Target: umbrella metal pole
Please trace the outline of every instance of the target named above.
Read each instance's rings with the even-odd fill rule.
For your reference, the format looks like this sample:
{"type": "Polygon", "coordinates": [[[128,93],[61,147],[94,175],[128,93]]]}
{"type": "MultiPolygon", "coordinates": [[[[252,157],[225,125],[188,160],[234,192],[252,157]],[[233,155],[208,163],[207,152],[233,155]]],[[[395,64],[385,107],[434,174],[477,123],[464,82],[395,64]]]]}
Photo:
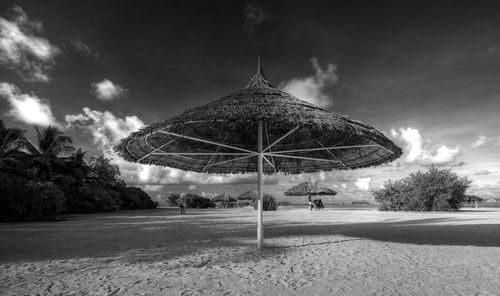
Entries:
{"type": "Polygon", "coordinates": [[[257,235],[257,239],[258,247],[260,250],[263,246],[263,241],[264,237],[263,230],[263,146],[262,125],[262,121],[258,121],[258,158],[257,156],[258,163],[258,218],[257,235]]]}

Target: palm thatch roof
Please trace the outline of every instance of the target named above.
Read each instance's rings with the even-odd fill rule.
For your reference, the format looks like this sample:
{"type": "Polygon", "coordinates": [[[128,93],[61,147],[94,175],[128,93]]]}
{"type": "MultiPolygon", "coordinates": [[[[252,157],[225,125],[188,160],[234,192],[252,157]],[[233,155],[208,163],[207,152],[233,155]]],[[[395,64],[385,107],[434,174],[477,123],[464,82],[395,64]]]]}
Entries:
{"type": "Polygon", "coordinates": [[[260,64],[257,73],[245,88],[206,105],[190,109],[177,116],[141,129],[121,141],[115,148],[119,155],[128,161],[166,166],[190,171],[210,173],[240,173],[257,172],[257,126],[259,121],[263,121],[264,157],[264,174],[280,172],[293,174],[298,173],[369,167],[389,162],[401,156],[402,150],[380,132],[368,125],[296,98],[291,95],[273,87],[265,77],[260,64]]]}
{"type": "Polygon", "coordinates": [[[236,202],[237,200],[233,197],[232,197],[225,193],[224,193],[217,196],[212,199],[213,202],[236,202]]]}
{"type": "Polygon", "coordinates": [[[256,191],[248,191],[241,194],[236,198],[239,200],[252,200],[258,197],[258,192],[256,191]]]}
{"type": "Polygon", "coordinates": [[[336,195],[337,193],[335,190],[331,189],[324,185],[319,183],[314,183],[307,181],[309,182],[304,182],[297,185],[291,188],[284,193],[287,196],[308,196],[313,195],[311,196],[322,195],[336,195]]]}

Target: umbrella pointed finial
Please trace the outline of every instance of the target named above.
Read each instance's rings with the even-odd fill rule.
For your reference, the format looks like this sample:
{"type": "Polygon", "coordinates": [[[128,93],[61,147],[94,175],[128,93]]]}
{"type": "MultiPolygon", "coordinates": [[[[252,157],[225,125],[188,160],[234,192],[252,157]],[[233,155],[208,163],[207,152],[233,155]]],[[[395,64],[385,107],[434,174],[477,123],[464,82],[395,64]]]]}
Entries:
{"type": "Polygon", "coordinates": [[[268,81],[264,75],[264,73],[261,64],[261,57],[262,56],[258,55],[258,63],[257,72],[250,81],[245,88],[255,87],[258,88],[271,88],[273,87],[269,81],[268,81]]]}
{"type": "Polygon", "coordinates": [[[258,64],[257,73],[261,73],[263,76],[263,71],[261,67],[261,57],[262,56],[258,55],[258,64]]]}

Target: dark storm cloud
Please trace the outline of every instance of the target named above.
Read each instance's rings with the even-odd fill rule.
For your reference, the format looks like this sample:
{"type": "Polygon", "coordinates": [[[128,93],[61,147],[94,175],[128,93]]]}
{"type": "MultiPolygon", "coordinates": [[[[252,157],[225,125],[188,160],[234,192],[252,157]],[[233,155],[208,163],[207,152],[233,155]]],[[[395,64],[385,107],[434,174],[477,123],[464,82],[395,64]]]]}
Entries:
{"type": "Polygon", "coordinates": [[[265,11],[264,11],[263,7],[249,3],[245,6],[245,7],[243,12],[245,17],[245,22],[244,20],[243,26],[244,30],[249,34],[253,34],[260,25],[262,24],[269,18],[269,14],[265,11]]]}
{"type": "Polygon", "coordinates": [[[84,56],[89,57],[97,58],[99,57],[99,53],[95,51],[94,51],[85,43],[81,40],[77,38],[71,40],[71,46],[79,53],[84,56]]]}

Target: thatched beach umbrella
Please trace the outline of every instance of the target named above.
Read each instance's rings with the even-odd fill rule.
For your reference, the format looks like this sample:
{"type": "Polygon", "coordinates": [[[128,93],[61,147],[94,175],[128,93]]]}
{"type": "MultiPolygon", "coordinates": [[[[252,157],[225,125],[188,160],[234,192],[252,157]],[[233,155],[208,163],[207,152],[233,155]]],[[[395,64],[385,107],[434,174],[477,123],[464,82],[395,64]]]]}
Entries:
{"type": "Polygon", "coordinates": [[[213,202],[235,202],[238,201],[234,198],[225,193],[224,193],[217,196],[212,199],[213,202]]]}
{"type": "Polygon", "coordinates": [[[309,182],[304,182],[297,185],[291,188],[284,193],[287,196],[308,196],[308,201],[311,201],[311,196],[330,195],[332,196],[337,194],[336,190],[331,189],[324,185],[319,183],[315,183],[308,181],[309,182]]]}
{"type": "Polygon", "coordinates": [[[380,132],[365,124],[298,99],[289,94],[275,88],[265,78],[259,61],[258,71],[245,88],[206,105],[190,109],[175,117],[149,126],[131,134],[115,147],[120,156],[129,161],[145,164],[154,164],[202,173],[258,173],[258,246],[262,248],[263,238],[262,214],[263,196],[263,174],[272,174],[280,172],[290,174],[369,167],[389,162],[397,158],[402,154],[402,150],[380,132]]]}
{"type": "Polygon", "coordinates": [[[241,194],[236,198],[239,200],[252,200],[258,198],[258,191],[248,191],[241,194]]]}

